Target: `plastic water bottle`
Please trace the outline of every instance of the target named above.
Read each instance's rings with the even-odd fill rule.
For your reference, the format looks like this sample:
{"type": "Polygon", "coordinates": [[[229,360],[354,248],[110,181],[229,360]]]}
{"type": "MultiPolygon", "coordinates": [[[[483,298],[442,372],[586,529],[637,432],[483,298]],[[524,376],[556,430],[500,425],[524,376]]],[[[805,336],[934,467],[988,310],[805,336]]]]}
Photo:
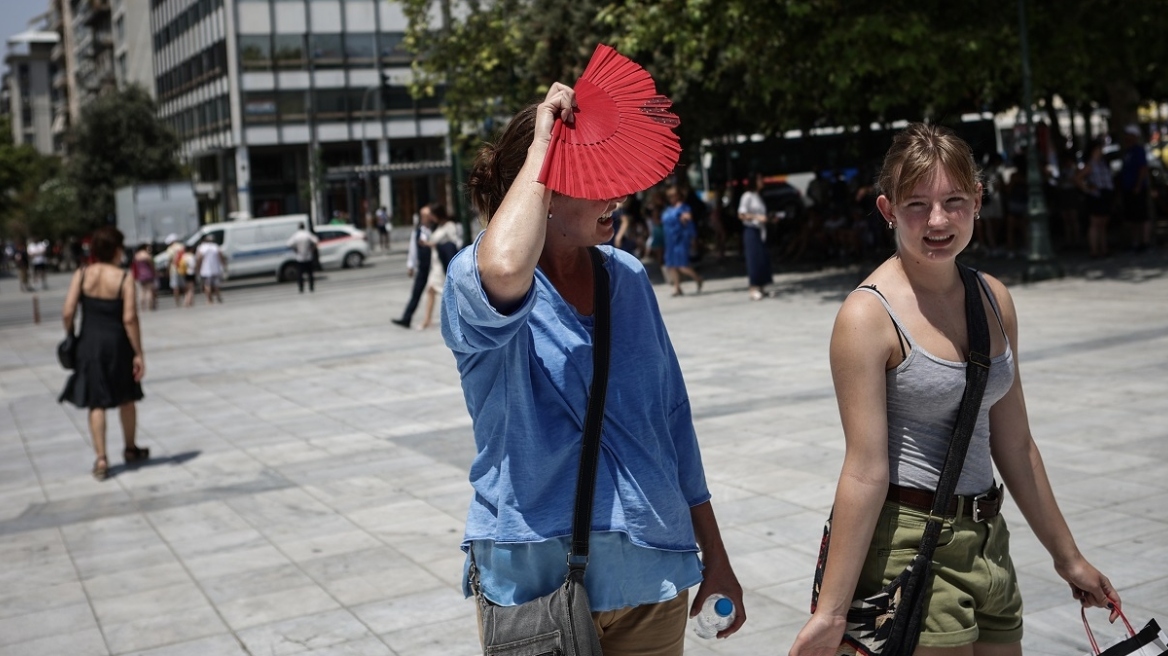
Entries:
{"type": "Polygon", "coordinates": [[[697,636],[708,639],[716,637],[717,633],[729,627],[735,621],[735,608],[733,602],[722,594],[712,594],[706,599],[700,612],[696,617],[694,631],[697,636]]]}

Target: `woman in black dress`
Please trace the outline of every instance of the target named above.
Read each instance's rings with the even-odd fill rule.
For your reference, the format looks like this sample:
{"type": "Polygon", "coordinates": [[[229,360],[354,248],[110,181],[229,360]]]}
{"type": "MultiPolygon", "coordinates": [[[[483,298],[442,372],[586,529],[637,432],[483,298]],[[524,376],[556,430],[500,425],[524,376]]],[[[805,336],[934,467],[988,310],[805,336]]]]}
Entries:
{"type": "Polygon", "coordinates": [[[91,252],[95,263],[76,271],[62,309],[66,331],[72,331],[78,303],[82,309],[81,331],[77,339],[76,366],[59,398],[59,402],[68,401],[78,407],[89,409],[89,425],[96,454],[93,475],[99,480],[105,480],[109,467],[106,452],[106,409],[118,407],[124,438],[124,461],[128,466],[148,459],[149,450],[135,445],[136,417],[135,402],[143,398],[140,382],[145,373],[133,279],[119,265],[124,260],[123,234],[111,225],[95,230],[91,243],[91,252]]]}

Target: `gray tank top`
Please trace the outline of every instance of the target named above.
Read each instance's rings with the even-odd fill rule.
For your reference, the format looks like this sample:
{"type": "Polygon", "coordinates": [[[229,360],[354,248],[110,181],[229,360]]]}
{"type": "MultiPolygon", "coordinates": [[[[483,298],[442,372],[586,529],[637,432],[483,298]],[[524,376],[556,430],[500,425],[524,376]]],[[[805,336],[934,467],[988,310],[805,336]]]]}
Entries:
{"type": "MultiPolygon", "coordinates": [[[[879,299],[911,349],[902,363],[886,373],[890,482],[904,487],[933,490],[937,487],[966,383],[966,363],[944,360],[927,352],[917,344],[880,293],[869,287],[861,287],[856,290],[871,293],[879,299]]],[[[1014,381],[1014,360],[1007,336],[1005,351],[992,359],[983,399],[956,491],[960,495],[977,495],[993,486],[993,471],[989,440],[989,409],[1008,392],[1014,381]]],[[[1004,334],[998,304],[979,273],[978,277],[1004,334]]]]}

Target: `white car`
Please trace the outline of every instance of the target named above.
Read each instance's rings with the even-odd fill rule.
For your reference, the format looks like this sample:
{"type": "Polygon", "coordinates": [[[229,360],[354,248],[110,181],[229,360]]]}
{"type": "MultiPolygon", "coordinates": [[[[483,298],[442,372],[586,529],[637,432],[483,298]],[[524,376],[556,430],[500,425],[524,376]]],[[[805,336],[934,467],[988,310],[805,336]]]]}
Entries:
{"type": "MultiPolygon", "coordinates": [[[[314,227],[314,232],[318,239],[319,265],[321,269],[340,268],[356,268],[362,266],[368,254],[369,248],[365,232],[349,225],[339,224],[326,224],[314,227]]],[[[281,281],[295,281],[298,275],[297,266],[293,260],[281,265],[278,276],[281,281]]]]}

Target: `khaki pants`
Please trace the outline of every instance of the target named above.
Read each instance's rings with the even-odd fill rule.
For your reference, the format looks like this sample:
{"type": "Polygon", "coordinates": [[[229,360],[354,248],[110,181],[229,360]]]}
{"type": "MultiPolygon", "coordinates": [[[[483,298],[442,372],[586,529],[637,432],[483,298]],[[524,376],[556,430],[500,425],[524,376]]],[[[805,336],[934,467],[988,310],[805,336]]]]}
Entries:
{"type": "MultiPolygon", "coordinates": [[[[677,598],[660,603],[593,613],[593,621],[605,656],[682,656],[684,649],[684,640],[689,608],[687,591],[682,591],[677,598]]],[[[480,642],[482,642],[482,624],[480,615],[478,619],[480,642]]],[[[476,602],[476,611],[480,608],[476,602]]]]}

